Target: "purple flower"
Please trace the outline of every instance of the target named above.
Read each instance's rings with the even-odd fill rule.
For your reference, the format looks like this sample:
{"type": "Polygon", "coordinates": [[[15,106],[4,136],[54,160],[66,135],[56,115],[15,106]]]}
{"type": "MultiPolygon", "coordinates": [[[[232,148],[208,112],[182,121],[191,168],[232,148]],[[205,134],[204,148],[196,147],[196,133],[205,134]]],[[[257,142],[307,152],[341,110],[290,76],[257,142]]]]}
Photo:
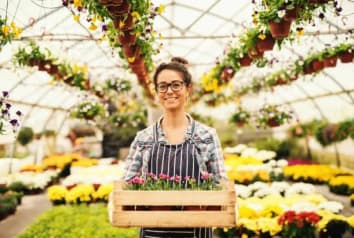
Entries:
{"type": "Polygon", "coordinates": [[[16,115],[19,116],[21,116],[22,115],[21,111],[16,111],[16,115]]]}
{"type": "Polygon", "coordinates": [[[8,91],[4,91],[2,92],[3,96],[4,97],[8,97],[9,95],[8,91]]]}
{"type": "Polygon", "coordinates": [[[17,119],[13,119],[9,121],[12,126],[14,127],[19,125],[19,124],[17,119]]]}
{"type": "Polygon", "coordinates": [[[107,25],[102,25],[102,31],[107,31],[108,30],[107,25]]]}

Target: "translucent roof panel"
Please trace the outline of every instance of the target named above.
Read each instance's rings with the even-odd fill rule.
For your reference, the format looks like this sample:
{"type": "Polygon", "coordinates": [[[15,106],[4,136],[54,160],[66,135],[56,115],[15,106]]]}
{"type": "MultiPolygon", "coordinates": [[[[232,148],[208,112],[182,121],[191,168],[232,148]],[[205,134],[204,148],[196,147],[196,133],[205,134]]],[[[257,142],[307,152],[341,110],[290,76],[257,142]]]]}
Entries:
{"type": "MultiPolygon", "coordinates": [[[[88,67],[90,82],[101,82],[109,78],[124,78],[132,81],[133,85],[137,85],[136,77],[125,68],[126,62],[119,57],[118,50],[112,50],[107,41],[100,41],[102,33],[100,29],[93,31],[88,30],[90,24],[86,21],[87,15],[84,11],[80,15],[80,22],[74,21],[73,14],[68,8],[62,6],[62,0],[30,1],[13,0],[0,2],[0,15],[6,15],[24,29],[20,40],[15,40],[5,46],[0,53],[0,89],[10,91],[10,99],[19,104],[30,114],[40,113],[44,116],[29,116],[28,124],[35,124],[32,118],[40,119],[51,128],[58,127],[64,120],[67,111],[83,98],[83,93],[61,84],[52,84],[50,76],[35,69],[15,67],[11,61],[12,55],[21,46],[26,46],[29,40],[35,40],[43,49],[48,48],[56,57],[88,67]],[[48,118],[53,118],[53,121],[46,122],[48,118]]],[[[240,35],[253,26],[252,19],[253,6],[251,1],[207,0],[181,0],[177,1],[167,0],[151,0],[154,5],[165,4],[165,10],[162,16],[156,16],[154,27],[157,33],[161,33],[163,37],[156,44],[163,43],[161,53],[153,57],[155,64],[167,61],[173,56],[184,56],[189,62],[194,81],[199,82],[202,74],[214,67],[217,59],[222,59],[229,48],[237,46],[240,35]]],[[[251,110],[256,110],[266,102],[281,105],[291,105],[304,121],[323,116],[334,122],[342,117],[347,119],[352,111],[354,83],[352,79],[354,72],[353,64],[343,64],[339,62],[335,68],[327,69],[315,76],[300,77],[297,81],[288,86],[277,87],[273,90],[247,95],[242,98],[242,104],[251,110]]],[[[335,16],[333,12],[328,11],[324,20],[315,17],[315,25],[309,24],[304,25],[305,34],[301,37],[295,37],[294,41],[285,43],[281,50],[275,47],[273,51],[265,52],[265,58],[272,63],[263,68],[257,68],[254,64],[237,72],[231,83],[236,87],[248,85],[254,77],[263,77],[275,71],[293,65],[294,61],[309,54],[340,43],[348,41],[348,29],[354,29],[354,6],[351,0],[338,1],[343,10],[340,17],[335,16]]],[[[227,118],[236,105],[225,105],[217,109],[210,109],[209,112],[220,117],[227,118]]],[[[35,128],[42,130],[43,123],[35,128]]]]}

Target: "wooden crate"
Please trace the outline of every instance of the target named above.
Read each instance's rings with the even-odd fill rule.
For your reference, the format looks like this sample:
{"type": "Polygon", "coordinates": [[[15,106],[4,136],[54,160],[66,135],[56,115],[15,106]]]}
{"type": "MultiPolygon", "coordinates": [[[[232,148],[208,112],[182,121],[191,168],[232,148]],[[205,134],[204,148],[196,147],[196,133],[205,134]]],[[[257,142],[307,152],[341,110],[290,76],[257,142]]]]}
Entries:
{"type": "Polygon", "coordinates": [[[234,183],[230,181],[222,183],[223,190],[214,191],[187,190],[171,191],[145,191],[123,190],[124,182],[120,181],[116,181],[114,185],[113,196],[113,208],[111,220],[112,225],[119,227],[232,227],[236,225],[235,210],[235,196],[234,183]],[[190,211],[184,210],[170,210],[166,211],[144,210],[126,210],[127,207],[136,207],[138,206],[142,207],[165,206],[170,206],[172,208],[178,207],[199,206],[218,207],[219,211],[203,210],[190,211]]]}

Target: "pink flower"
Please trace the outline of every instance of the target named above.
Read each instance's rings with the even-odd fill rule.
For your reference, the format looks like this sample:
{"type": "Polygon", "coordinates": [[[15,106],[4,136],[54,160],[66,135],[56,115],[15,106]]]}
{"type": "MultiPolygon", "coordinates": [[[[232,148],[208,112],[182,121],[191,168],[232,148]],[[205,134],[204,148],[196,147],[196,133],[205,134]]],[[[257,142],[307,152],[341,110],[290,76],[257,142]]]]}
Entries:
{"type": "Polygon", "coordinates": [[[160,173],[159,178],[165,180],[167,180],[171,177],[166,174],[160,173]]]}

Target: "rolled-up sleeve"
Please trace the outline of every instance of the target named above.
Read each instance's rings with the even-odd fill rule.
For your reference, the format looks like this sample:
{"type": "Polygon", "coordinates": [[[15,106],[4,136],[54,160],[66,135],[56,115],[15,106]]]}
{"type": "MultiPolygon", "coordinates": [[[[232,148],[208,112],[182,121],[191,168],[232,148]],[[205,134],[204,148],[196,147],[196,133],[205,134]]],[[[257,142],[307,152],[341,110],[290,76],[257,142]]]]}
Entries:
{"type": "Polygon", "coordinates": [[[214,128],[211,132],[212,136],[212,143],[209,144],[208,149],[210,155],[209,164],[211,171],[215,177],[216,180],[219,181],[222,179],[227,179],[225,171],[224,160],[221,144],[218,136],[215,129],[214,128]]]}
{"type": "Polygon", "coordinates": [[[140,175],[142,166],[142,157],[141,152],[139,148],[138,141],[139,134],[138,134],[133,141],[130,147],[130,149],[128,155],[125,160],[126,165],[125,166],[123,177],[122,179],[126,181],[140,175]]]}

